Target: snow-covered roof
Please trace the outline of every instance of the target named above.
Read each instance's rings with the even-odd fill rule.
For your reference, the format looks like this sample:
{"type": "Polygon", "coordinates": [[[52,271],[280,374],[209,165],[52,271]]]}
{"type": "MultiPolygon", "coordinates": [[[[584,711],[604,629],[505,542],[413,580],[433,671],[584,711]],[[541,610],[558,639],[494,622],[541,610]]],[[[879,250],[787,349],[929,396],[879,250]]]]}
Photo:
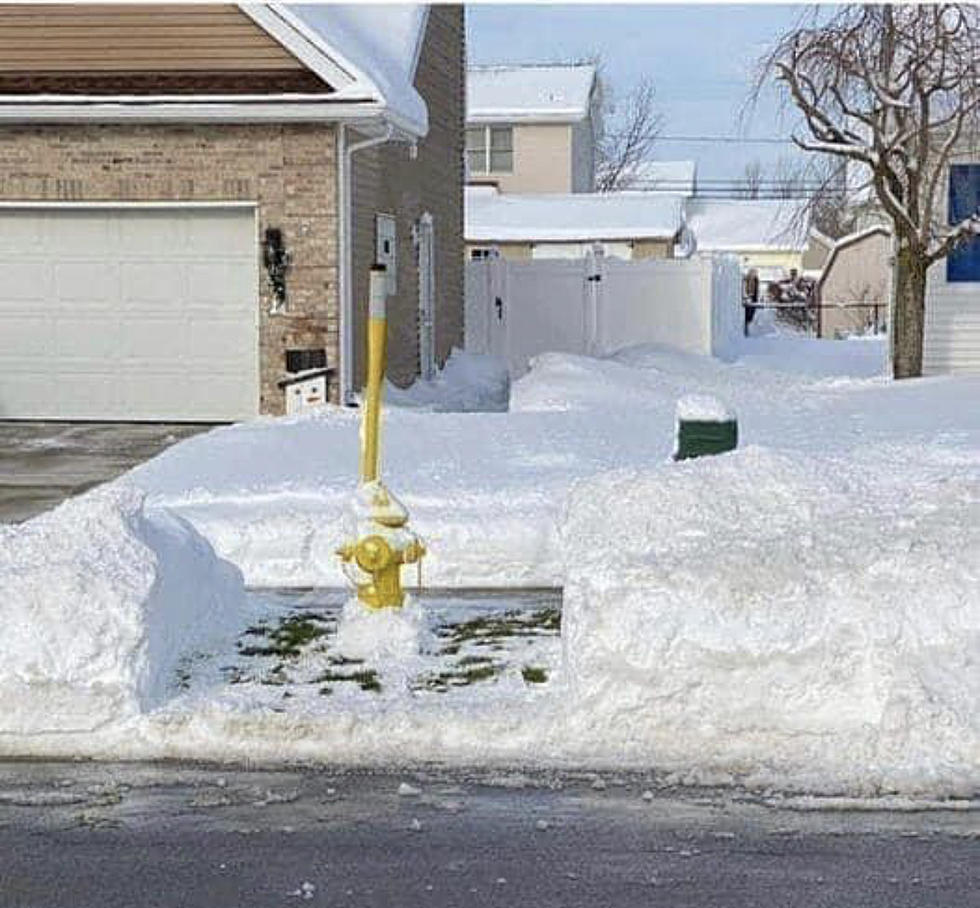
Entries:
{"type": "Polygon", "coordinates": [[[694,195],[696,174],[696,163],[692,161],[645,161],[638,164],[627,182],[627,188],[635,190],[677,193],[689,196],[694,195]]]}
{"type": "Polygon", "coordinates": [[[365,4],[243,4],[242,8],[261,25],[336,89],[333,100],[366,100],[377,104],[398,126],[416,135],[426,135],[428,124],[426,104],[414,87],[415,71],[427,21],[428,6],[420,4],[365,4]],[[306,47],[296,44],[304,39],[310,44],[306,47]],[[337,84],[338,69],[342,84],[337,84]]]}
{"type": "Polygon", "coordinates": [[[687,201],[687,225],[694,233],[699,251],[751,251],[784,250],[803,251],[807,242],[807,224],[799,215],[800,200],[723,200],[694,198],[687,201]]]}
{"type": "Polygon", "coordinates": [[[675,237],[683,224],[683,200],[682,196],[648,195],[636,193],[612,194],[583,193],[571,194],[500,194],[482,187],[466,187],[464,238],[470,242],[555,242],[642,239],[670,239],[675,237]]]}
{"type": "Polygon", "coordinates": [[[596,68],[593,64],[569,65],[493,66],[470,67],[467,73],[467,122],[518,121],[575,122],[585,119],[589,115],[591,94],[595,82],[596,68]]]}

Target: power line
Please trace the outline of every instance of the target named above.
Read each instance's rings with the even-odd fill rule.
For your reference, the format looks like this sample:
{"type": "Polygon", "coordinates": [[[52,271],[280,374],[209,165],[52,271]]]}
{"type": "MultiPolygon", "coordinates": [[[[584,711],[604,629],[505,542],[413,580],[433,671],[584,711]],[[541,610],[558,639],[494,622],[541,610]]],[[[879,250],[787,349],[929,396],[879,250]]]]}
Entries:
{"type": "Polygon", "coordinates": [[[790,145],[794,144],[791,138],[763,137],[757,138],[730,136],[668,136],[658,135],[655,141],[666,141],[700,143],[745,144],[767,144],[790,145]]]}

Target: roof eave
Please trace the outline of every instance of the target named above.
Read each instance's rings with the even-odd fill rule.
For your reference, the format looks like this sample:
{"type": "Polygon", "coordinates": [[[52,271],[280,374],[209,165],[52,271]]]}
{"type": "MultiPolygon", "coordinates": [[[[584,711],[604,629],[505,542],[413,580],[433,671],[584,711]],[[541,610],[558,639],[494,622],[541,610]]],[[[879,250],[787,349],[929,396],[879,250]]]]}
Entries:
{"type": "Polygon", "coordinates": [[[524,111],[500,109],[498,110],[487,110],[474,113],[466,113],[466,124],[481,125],[500,123],[519,123],[532,125],[536,123],[557,124],[574,124],[584,122],[588,117],[588,111],[572,110],[551,112],[543,111],[524,111]]]}

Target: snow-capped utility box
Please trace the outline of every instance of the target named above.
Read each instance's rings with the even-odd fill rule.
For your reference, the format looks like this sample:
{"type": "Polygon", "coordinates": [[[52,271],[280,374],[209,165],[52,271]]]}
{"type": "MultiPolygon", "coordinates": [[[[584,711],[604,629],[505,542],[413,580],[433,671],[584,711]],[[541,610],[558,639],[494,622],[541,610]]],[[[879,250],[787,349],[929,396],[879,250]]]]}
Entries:
{"type": "Polygon", "coordinates": [[[316,368],[288,374],[277,383],[284,390],[287,416],[310,410],[328,402],[330,377],[335,370],[327,368],[316,368]]]}
{"type": "Polygon", "coordinates": [[[737,420],[733,411],[718,398],[702,395],[687,395],[678,401],[676,412],[677,426],[674,459],[681,460],[708,455],[719,454],[736,449],[738,440],[737,420]]]}

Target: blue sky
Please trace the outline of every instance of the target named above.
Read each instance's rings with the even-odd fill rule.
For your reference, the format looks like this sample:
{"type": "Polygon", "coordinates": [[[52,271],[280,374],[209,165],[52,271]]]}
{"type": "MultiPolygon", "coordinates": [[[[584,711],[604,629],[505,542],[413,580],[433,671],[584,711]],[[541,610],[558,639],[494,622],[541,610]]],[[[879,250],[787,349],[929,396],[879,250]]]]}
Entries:
{"type": "MultiPolygon", "coordinates": [[[[493,3],[466,6],[468,54],[470,63],[556,62],[599,53],[604,61],[608,80],[617,96],[626,95],[644,75],[651,77],[656,89],[658,107],[665,117],[664,136],[715,135],[787,138],[792,128],[792,115],[781,112],[776,93],[769,92],[747,125],[739,122],[739,113],[750,87],[754,62],[775,37],[795,24],[804,8],[786,5],[519,5],[493,3]]],[[[781,158],[797,158],[799,153],[789,144],[686,143],[666,140],[659,142],[653,157],[660,159],[696,159],[700,178],[741,177],[746,164],[756,159],[769,168],[781,158]]]]}

